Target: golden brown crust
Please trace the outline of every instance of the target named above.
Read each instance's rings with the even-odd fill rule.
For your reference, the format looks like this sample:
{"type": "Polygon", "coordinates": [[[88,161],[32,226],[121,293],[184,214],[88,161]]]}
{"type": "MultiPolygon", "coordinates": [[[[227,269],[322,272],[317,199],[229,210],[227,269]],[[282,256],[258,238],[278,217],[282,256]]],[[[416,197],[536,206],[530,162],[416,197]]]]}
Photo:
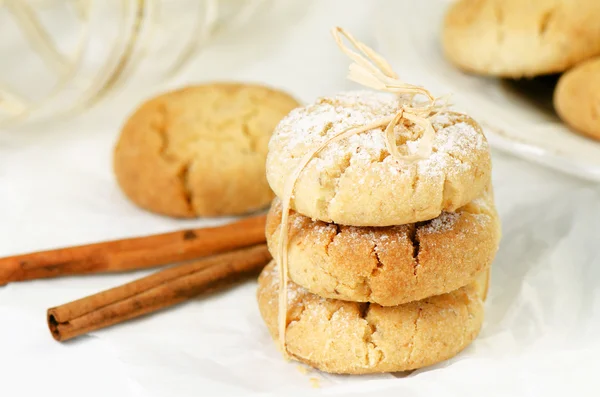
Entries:
{"type": "Polygon", "coordinates": [[[451,5],[444,21],[442,41],[446,57],[457,66],[464,70],[480,74],[515,78],[562,72],[576,64],[600,53],[600,2],[596,0],[535,0],[531,1],[515,0],[460,0],[451,5]]]}
{"type": "MultiPolygon", "coordinates": [[[[499,244],[500,234],[500,224],[493,202],[491,187],[484,196],[452,213],[444,213],[434,220],[417,224],[386,227],[358,227],[342,226],[315,221],[291,210],[289,221],[288,269],[291,280],[315,294],[329,298],[361,302],[371,302],[386,306],[393,306],[452,291],[470,283],[475,276],[491,265],[499,244]]],[[[279,237],[281,214],[281,203],[276,198],[267,217],[266,235],[271,253],[275,256],[279,237]]]]}
{"type": "MultiPolygon", "coordinates": [[[[402,371],[424,367],[450,358],[458,353],[473,341],[479,332],[483,319],[483,301],[478,291],[482,288],[474,283],[449,293],[394,307],[385,307],[375,304],[349,302],[321,298],[290,282],[288,289],[288,324],[286,334],[287,347],[292,358],[327,372],[353,374],[402,371]]],[[[277,270],[273,262],[263,270],[260,276],[257,296],[261,313],[273,338],[277,340],[278,286],[277,270]]]]}
{"type": "Polygon", "coordinates": [[[578,65],[561,76],[556,87],[554,95],[554,106],[561,119],[577,131],[597,140],[600,140],[600,58],[595,58],[578,65]]]}
{"type": "Polygon", "coordinates": [[[217,83],[190,87],[166,93],[150,100],[140,106],[124,125],[114,153],[114,170],[120,187],[133,202],[150,211],[178,217],[186,217],[242,214],[265,207],[273,197],[265,176],[265,160],[269,137],[280,119],[299,104],[293,98],[282,92],[258,85],[227,83],[217,83]]]}

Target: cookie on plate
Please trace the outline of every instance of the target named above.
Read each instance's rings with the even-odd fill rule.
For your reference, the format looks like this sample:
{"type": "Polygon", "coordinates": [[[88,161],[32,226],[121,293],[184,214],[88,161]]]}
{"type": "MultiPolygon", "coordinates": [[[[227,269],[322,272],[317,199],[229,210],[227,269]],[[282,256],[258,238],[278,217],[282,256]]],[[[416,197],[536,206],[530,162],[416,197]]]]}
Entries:
{"type": "Polygon", "coordinates": [[[515,78],[557,73],[564,71],[576,64],[600,53],[600,1],[594,0],[460,0],[449,6],[442,29],[442,42],[445,55],[453,63],[461,69],[480,74],[515,78]]]}
{"type": "MultiPolygon", "coordinates": [[[[286,333],[287,349],[292,358],[327,372],[351,374],[404,371],[428,366],[453,357],[471,343],[479,332],[484,315],[482,294],[485,294],[487,280],[484,273],[481,279],[452,292],[397,306],[385,307],[375,304],[350,302],[319,297],[290,282],[288,288],[288,323],[286,333]]],[[[273,338],[277,340],[278,290],[278,269],[272,261],[260,275],[257,297],[260,311],[273,338]]]]}
{"type": "Polygon", "coordinates": [[[157,213],[178,217],[234,215],[253,211],[267,206],[273,196],[265,177],[265,160],[269,138],[278,122],[292,109],[298,106],[298,102],[290,96],[280,91],[257,85],[229,83],[216,83],[189,87],[167,93],[154,98],[141,105],[127,121],[124,126],[114,152],[114,170],[118,183],[127,196],[139,206],[157,213]]]}
{"type": "MultiPolygon", "coordinates": [[[[433,144],[433,151],[428,158],[409,164],[398,162],[386,149],[383,127],[364,132],[330,144],[306,165],[296,182],[291,207],[303,215],[326,222],[357,226],[385,226],[406,224],[433,219],[445,211],[454,211],[480,196],[490,181],[491,165],[489,147],[479,125],[467,115],[446,111],[431,116],[431,121],[436,132],[433,144]]],[[[266,171],[270,186],[278,196],[282,197],[284,185],[297,168],[303,156],[328,139],[350,128],[363,126],[386,117],[394,116],[403,103],[408,103],[409,99],[388,94],[360,91],[344,93],[334,97],[324,97],[309,105],[294,110],[279,123],[270,140],[266,171]]],[[[413,154],[417,144],[423,133],[423,128],[405,120],[395,130],[401,154],[413,154]]]]}
{"type": "MultiPolygon", "coordinates": [[[[288,270],[291,280],[313,293],[324,297],[352,301],[377,303],[384,306],[393,306],[453,291],[470,283],[479,274],[490,266],[497,251],[500,237],[500,223],[494,206],[491,188],[483,196],[460,208],[455,212],[445,212],[433,220],[407,225],[384,227],[365,227],[341,226],[312,220],[296,212],[291,212],[289,222],[288,270]]],[[[275,255],[280,236],[281,202],[276,198],[267,217],[266,235],[270,251],[275,255]]]]}
{"type": "Polygon", "coordinates": [[[598,57],[580,64],[562,75],[559,80],[554,93],[554,106],[561,119],[578,131],[594,139],[600,140],[600,57],[598,57]]]}

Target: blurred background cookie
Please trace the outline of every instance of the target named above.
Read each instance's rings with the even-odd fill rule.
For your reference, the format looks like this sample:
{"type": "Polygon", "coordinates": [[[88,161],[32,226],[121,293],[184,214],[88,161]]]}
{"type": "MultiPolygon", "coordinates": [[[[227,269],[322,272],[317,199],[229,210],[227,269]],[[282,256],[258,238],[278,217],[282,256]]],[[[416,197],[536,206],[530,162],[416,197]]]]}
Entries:
{"type": "Polygon", "coordinates": [[[265,176],[265,161],[269,139],[277,123],[292,109],[299,105],[295,99],[283,92],[257,85],[226,83],[216,83],[190,87],[163,94],[144,103],[129,119],[124,126],[114,152],[114,170],[118,183],[126,195],[135,203],[141,207],[157,213],[178,217],[234,215],[253,211],[267,206],[273,197],[265,176]]]}
{"type": "Polygon", "coordinates": [[[515,78],[562,72],[576,64],[600,53],[600,0],[537,0],[533,1],[511,0],[459,0],[450,7],[443,24],[442,41],[446,57],[457,66],[467,71],[481,74],[515,78]]]}
{"type": "Polygon", "coordinates": [[[586,135],[595,139],[600,140],[600,58],[594,58],[575,67],[561,76],[558,82],[554,95],[554,106],[561,119],[576,130],[586,135]]]}

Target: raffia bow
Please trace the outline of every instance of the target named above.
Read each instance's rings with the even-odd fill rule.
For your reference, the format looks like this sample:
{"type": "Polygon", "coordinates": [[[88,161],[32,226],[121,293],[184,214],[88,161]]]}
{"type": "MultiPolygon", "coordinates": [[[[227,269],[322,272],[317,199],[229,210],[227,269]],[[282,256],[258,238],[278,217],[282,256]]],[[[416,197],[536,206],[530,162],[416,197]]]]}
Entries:
{"type": "Polygon", "coordinates": [[[278,334],[280,347],[286,359],[288,354],[285,338],[287,324],[288,246],[289,242],[288,229],[289,212],[295,185],[300,175],[310,161],[329,145],[357,134],[384,127],[386,148],[392,157],[401,164],[407,165],[429,157],[432,151],[435,131],[429,117],[444,106],[424,88],[402,82],[386,60],[372,49],[354,38],[351,34],[339,27],[334,27],[331,32],[339,48],[354,62],[349,67],[348,79],[370,88],[399,95],[408,96],[408,101],[402,101],[396,115],[384,117],[369,124],[351,127],[328,139],[305,154],[300,160],[299,164],[285,182],[281,198],[282,204],[282,215],[280,227],[280,235],[276,255],[276,261],[280,265],[279,278],[278,334]],[[403,118],[421,127],[423,131],[415,153],[408,155],[400,154],[395,137],[395,127],[402,123],[403,118]],[[425,101],[415,106],[414,96],[425,96],[425,101]],[[344,44],[344,36],[357,51],[353,50],[344,44]]]}

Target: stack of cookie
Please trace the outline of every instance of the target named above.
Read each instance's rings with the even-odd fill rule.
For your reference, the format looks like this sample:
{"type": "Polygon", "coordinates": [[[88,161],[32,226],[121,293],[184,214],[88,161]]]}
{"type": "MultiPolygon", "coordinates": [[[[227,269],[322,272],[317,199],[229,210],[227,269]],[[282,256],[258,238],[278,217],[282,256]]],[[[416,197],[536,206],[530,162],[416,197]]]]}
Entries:
{"type": "MultiPolygon", "coordinates": [[[[385,141],[385,127],[373,129],[332,142],[310,159],[297,178],[291,199],[285,197],[284,186],[309,151],[354,126],[369,125],[378,120],[390,118],[411,101],[410,97],[361,91],[325,98],[294,110],[280,122],[270,141],[266,167],[269,184],[277,196],[268,215],[266,235],[271,252],[276,257],[282,226],[282,200],[290,199],[289,220],[285,229],[290,243],[286,246],[288,282],[284,348],[290,357],[327,372],[356,374],[410,370],[433,364],[452,357],[466,347],[477,335],[481,326],[490,265],[498,248],[500,228],[490,183],[491,163],[488,145],[478,124],[467,115],[440,109],[428,117],[435,132],[430,155],[424,159],[406,165],[391,156],[385,141]]],[[[278,297],[280,293],[279,264],[271,262],[259,277],[258,299],[260,310],[273,338],[278,339],[278,297]]],[[[404,120],[395,127],[397,148],[404,154],[411,154],[425,133],[423,126],[404,120]]]]}
{"type": "Polygon", "coordinates": [[[476,74],[506,78],[527,78],[562,73],[554,92],[554,106],[561,119],[577,131],[600,141],[600,90],[600,22],[600,0],[542,0],[532,1],[510,0],[460,0],[451,4],[445,17],[442,32],[442,44],[446,58],[460,69],[476,74]]]}

